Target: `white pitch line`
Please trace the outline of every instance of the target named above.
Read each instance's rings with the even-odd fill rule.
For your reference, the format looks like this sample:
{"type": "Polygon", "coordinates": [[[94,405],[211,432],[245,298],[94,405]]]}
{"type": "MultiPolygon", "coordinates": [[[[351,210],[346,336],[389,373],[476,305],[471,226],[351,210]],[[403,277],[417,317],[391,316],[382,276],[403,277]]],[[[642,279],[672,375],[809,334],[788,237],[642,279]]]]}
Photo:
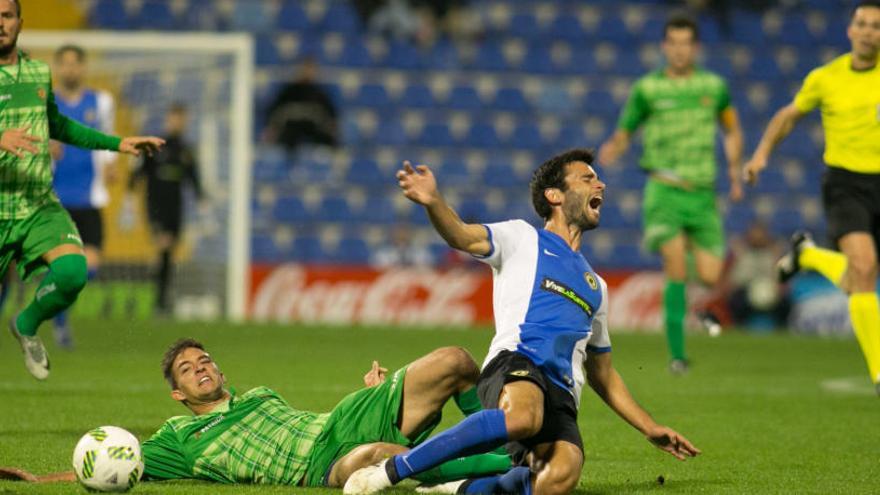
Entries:
{"type": "Polygon", "coordinates": [[[822,380],[819,387],[830,392],[854,395],[875,395],[875,389],[869,384],[868,377],[860,376],[854,377],[844,377],[822,380]]]}

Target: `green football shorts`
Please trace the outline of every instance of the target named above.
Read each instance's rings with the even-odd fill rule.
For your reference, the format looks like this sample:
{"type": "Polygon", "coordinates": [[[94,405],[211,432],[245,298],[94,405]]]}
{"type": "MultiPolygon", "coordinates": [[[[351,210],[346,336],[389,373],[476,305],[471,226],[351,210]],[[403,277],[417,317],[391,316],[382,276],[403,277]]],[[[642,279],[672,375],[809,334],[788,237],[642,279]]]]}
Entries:
{"type": "Polygon", "coordinates": [[[380,385],[360,390],[348,395],[333,409],[323,430],[316,440],[309,459],[305,482],[305,486],[325,486],[327,478],[334,463],[357,447],[366,444],[379,442],[396,444],[408,447],[420,443],[426,439],[440,421],[440,416],[413,440],[408,439],[397,428],[398,418],[402,405],[404,380],[407,368],[401,368],[395,372],[380,385]]]}
{"type": "Polygon", "coordinates": [[[69,214],[58,201],[52,201],[41,207],[30,216],[23,219],[0,220],[0,275],[4,274],[12,261],[17,261],[17,268],[22,280],[26,280],[33,275],[45,269],[46,265],[41,256],[59,245],[72,244],[83,247],[78,231],[69,214]]]}
{"type": "Polygon", "coordinates": [[[721,219],[717,208],[715,191],[708,190],[689,191],[654,180],[649,179],[645,186],[643,202],[643,220],[644,234],[643,241],[646,248],[653,252],[659,251],[660,247],[680,233],[685,234],[690,242],[696,247],[720,257],[724,257],[725,243],[721,219]]]}

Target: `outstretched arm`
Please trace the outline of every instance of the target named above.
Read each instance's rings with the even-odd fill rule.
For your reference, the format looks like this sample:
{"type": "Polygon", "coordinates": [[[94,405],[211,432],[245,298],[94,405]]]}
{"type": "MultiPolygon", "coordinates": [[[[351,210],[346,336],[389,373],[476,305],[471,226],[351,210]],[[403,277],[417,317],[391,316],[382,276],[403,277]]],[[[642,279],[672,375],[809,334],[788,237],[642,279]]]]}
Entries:
{"type": "Polygon", "coordinates": [[[483,226],[478,224],[468,224],[462,221],[458,214],[447,204],[437,187],[436,179],[428,166],[420,165],[414,168],[409,161],[405,161],[402,169],[397,172],[396,176],[400,187],[407,198],[418,204],[424,206],[431,222],[437,231],[450,247],[464,251],[474,255],[483,256],[491,253],[492,247],[487,229],[483,226]]]}
{"type": "Polygon", "coordinates": [[[729,196],[732,201],[738,201],[742,198],[743,194],[741,182],[742,178],[740,169],[741,165],[743,149],[743,135],[737,112],[733,106],[729,106],[720,113],[720,119],[722,131],[724,136],[723,141],[724,150],[728,165],[728,171],[730,183],[730,189],[729,196]]]}
{"type": "Polygon", "coordinates": [[[603,401],[623,419],[646,436],[651,443],[681,460],[698,455],[700,451],[683,436],[670,428],[658,424],[651,417],[634,399],[620,376],[611,364],[611,352],[601,353],[588,352],[586,364],[588,381],[592,389],[601,397],[603,401]]]}
{"type": "Polygon", "coordinates": [[[106,134],[82,124],[61,114],[54,99],[54,94],[50,89],[47,101],[47,114],[50,134],[50,138],[82,148],[97,150],[107,150],[139,156],[142,150],[150,154],[165,144],[163,139],[155,137],[143,137],[139,136],[122,138],[106,134]]]}
{"type": "Polygon", "coordinates": [[[601,165],[613,165],[620,157],[626,153],[629,148],[631,141],[631,133],[624,129],[617,129],[614,133],[606,142],[601,145],[598,156],[598,160],[601,165]]]}
{"type": "Polygon", "coordinates": [[[35,475],[22,469],[11,467],[0,467],[0,480],[4,480],[21,481],[39,483],[57,482],[76,481],[75,473],[72,471],[52,473],[45,475],[35,475]]]}
{"type": "Polygon", "coordinates": [[[770,155],[778,143],[782,141],[791,132],[795,125],[805,114],[792,103],[779,110],[770,121],[757,147],[750,160],[746,164],[744,170],[744,178],[749,185],[754,185],[757,181],[759,173],[766,167],[770,155]]]}

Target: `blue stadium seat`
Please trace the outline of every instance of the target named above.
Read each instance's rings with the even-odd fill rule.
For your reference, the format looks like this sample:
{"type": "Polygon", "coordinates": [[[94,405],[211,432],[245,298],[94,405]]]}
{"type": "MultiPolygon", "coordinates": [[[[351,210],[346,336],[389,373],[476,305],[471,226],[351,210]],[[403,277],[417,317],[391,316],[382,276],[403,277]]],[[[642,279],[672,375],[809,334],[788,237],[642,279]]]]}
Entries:
{"type": "Polygon", "coordinates": [[[476,90],[473,86],[467,85],[469,86],[457,86],[453,87],[449,95],[447,105],[452,108],[462,110],[477,110],[482,108],[483,104],[476,90]]]}
{"type": "Polygon", "coordinates": [[[422,57],[426,62],[426,66],[438,70],[456,70],[460,68],[460,62],[457,48],[451,40],[445,39],[439,39],[433,46],[428,54],[422,57]]]}
{"type": "Polygon", "coordinates": [[[373,61],[367,48],[364,43],[352,40],[352,42],[346,43],[339,61],[340,65],[355,67],[368,67],[373,65],[373,61]]]}
{"type": "Polygon", "coordinates": [[[467,167],[463,162],[455,160],[443,162],[444,163],[440,171],[440,180],[444,184],[451,186],[463,186],[472,184],[475,179],[471,174],[467,167]]]}
{"type": "Polygon", "coordinates": [[[489,208],[483,199],[479,197],[473,197],[460,201],[456,210],[462,219],[470,219],[470,221],[466,220],[465,221],[470,223],[475,221],[480,222],[488,222],[497,221],[497,218],[490,218],[489,208]]]}
{"type": "Polygon", "coordinates": [[[400,120],[396,118],[386,118],[380,120],[374,140],[376,144],[397,146],[406,144],[407,137],[400,120]]]}
{"type": "Polygon", "coordinates": [[[746,232],[750,226],[754,223],[756,216],[753,209],[744,205],[738,205],[731,208],[724,217],[725,231],[731,234],[741,234],[746,232]]]}
{"type": "Polygon", "coordinates": [[[141,29],[158,30],[173,30],[176,26],[175,18],[167,2],[148,1],[144,3],[141,9],[131,18],[131,25],[141,29]]]}
{"type": "Polygon", "coordinates": [[[349,2],[332,2],[328,7],[323,18],[320,23],[320,29],[327,31],[336,31],[346,33],[357,33],[361,28],[361,23],[349,2]]]}
{"type": "Polygon", "coordinates": [[[606,202],[601,209],[601,224],[603,228],[618,229],[638,229],[640,226],[641,218],[638,212],[633,212],[627,213],[620,208],[613,202],[606,202]]]}
{"type": "Polygon", "coordinates": [[[377,163],[373,160],[365,158],[357,158],[351,164],[348,170],[345,178],[345,182],[350,184],[374,187],[381,187],[389,184],[393,184],[393,175],[387,174],[381,170],[377,163]]]}
{"type": "Polygon", "coordinates": [[[523,178],[519,177],[508,163],[497,162],[495,163],[489,163],[484,170],[481,183],[487,186],[493,187],[510,188],[522,187],[524,183],[523,178]]]}
{"type": "Polygon", "coordinates": [[[251,237],[251,255],[253,262],[274,263],[284,261],[287,256],[284,252],[277,247],[271,235],[263,234],[256,234],[251,237]]]}
{"type": "Polygon", "coordinates": [[[784,77],[772,54],[755,49],[747,77],[765,81],[778,81],[784,77]]]}
{"type": "Polygon", "coordinates": [[[276,221],[283,223],[289,223],[293,224],[306,223],[312,220],[310,213],[301,199],[296,196],[288,196],[277,199],[272,215],[276,221]]]}
{"type": "Polygon", "coordinates": [[[285,0],[277,16],[277,28],[283,31],[302,31],[307,29],[311,26],[309,20],[301,5],[299,0],[285,0]]]}
{"type": "Polygon", "coordinates": [[[529,122],[520,122],[514,129],[510,139],[511,146],[522,149],[538,149],[542,147],[542,137],[537,126],[529,122]]]}
{"type": "Polygon", "coordinates": [[[98,0],[92,7],[89,13],[89,23],[93,26],[108,29],[126,29],[131,27],[129,18],[122,1],[114,0],[98,0]]]}
{"type": "Polygon", "coordinates": [[[281,64],[283,60],[277,48],[276,41],[273,35],[267,34],[262,34],[255,37],[255,61],[258,66],[276,65],[281,64]]]}
{"type": "Polygon", "coordinates": [[[418,83],[414,83],[408,85],[404,90],[400,98],[399,103],[402,107],[425,108],[429,108],[435,106],[434,99],[430,89],[426,85],[418,83]]]}
{"type": "Polygon", "coordinates": [[[318,208],[315,213],[316,219],[320,222],[343,223],[351,223],[357,221],[356,212],[353,211],[345,197],[334,195],[326,195],[322,200],[318,208]]]}
{"type": "Polygon", "coordinates": [[[765,33],[763,29],[760,15],[753,12],[738,9],[734,10],[730,18],[730,33],[733,41],[754,46],[762,46],[767,41],[765,33]]]}
{"type": "Polygon", "coordinates": [[[600,89],[589,90],[583,101],[582,109],[590,115],[595,115],[616,116],[620,109],[618,104],[614,100],[612,94],[608,91],[600,89]]]}
{"type": "Polygon", "coordinates": [[[127,102],[135,105],[146,104],[151,104],[164,99],[165,91],[156,74],[152,73],[140,72],[132,75],[124,88],[124,96],[127,102]]]}
{"type": "Polygon", "coordinates": [[[560,131],[560,134],[557,140],[557,145],[561,148],[567,148],[584,147],[587,140],[584,134],[583,127],[580,121],[572,121],[563,125],[560,131]]]}
{"type": "MultiPolygon", "coordinates": [[[[386,196],[376,196],[370,198],[361,216],[363,221],[371,225],[382,224],[394,224],[397,220],[397,214],[392,200],[386,196]]],[[[396,184],[392,175],[388,177],[381,177],[383,181],[382,185],[392,184],[396,184]]]]}
{"type": "Polygon", "coordinates": [[[770,228],[772,232],[786,236],[797,230],[804,228],[806,223],[800,210],[795,207],[787,207],[783,208],[779,208],[773,215],[770,220],[770,228]]]}
{"type": "Polygon", "coordinates": [[[468,133],[465,138],[465,144],[469,146],[480,148],[495,148],[501,143],[493,125],[486,123],[478,122],[471,126],[468,133]]]}
{"type": "Polygon", "coordinates": [[[630,33],[619,12],[607,11],[600,20],[596,31],[604,41],[608,41],[620,44],[630,44],[634,43],[636,39],[634,35],[630,33]]]}
{"type": "Polygon", "coordinates": [[[391,104],[389,97],[384,86],[380,84],[368,84],[361,85],[352,103],[356,105],[379,108],[388,108],[391,104]]]}
{"type": "Polygon", "coordinates": [[[442,122],[435,122],[426,124],[420,136],[417,140],[417,143],[426,146],[433,146],[437,147],[442,146],[452,146],[455,141],[447,125],[442,122]]]}
{"type": "Polygon", "coordinates": [[[536,18],[529,12],[519,12],[512,16],[508,27],[505,33],[515,36],[526,38],[533,38],[538,35],[540,30],[536,18]]]}
{"type": "Polygon", "coordinates": [[[290,256],[293,260],[301,263],[320,262],[324,260],[324,251],[319,238],[312,236],[297,236],[294,240],[293,245],[290,251],[290,256]]]}
{"type": "Polygon", "coordinates": [[[498,90],[493,101],[492,106],[499,110],[519,112],[524,112],[529,110],[529,105],[523,94],[518,88],[512,87],[505,87],[498,90]]]}
{"type": "Polygon", "coordinates": [[[554,18],[549,27],[549,32],[556,37],[575,43],[582,43],[586,40],[588,35],[581,24],[577,16],[565,14],[564,13],[554,18]]]}
{"type": "Polygon", "coordinates": [[[401,69],[416,69],[424,67],[423,55],[413,43],[405,41],[392,41],[389,45],[389,51],[384,61],[384,65],[401,69]]]}
{"type": "Polygon", "coordinates": [[[491,71],[496,70],[504,70],[508,68],[507,64],[505,60],[501,46],[497,40],[487,40],[479,45],[476,56],[471,65],[472,68],[491,71]]]}
{"type": "Polygon", "coordinates": [[[783,18],[783,22],[779,34],[778,41],[787,44],[791,44],[806,48],[813,48],[821,38],[813,35],[807,26],[806,19],[798,15],[788,15],[783,18]]]}
{"type": "Polygon", "coordinates": [[[238,31],[261,32],[268,32],[272,30],[275,19],[266,13],[263,2],[255,2],[248,0],[238,0],[234,3],[234,7],[229,22],[230,27],[234,30],[238,31]]]}
{"type": "Polygon", "coordinates": [[[343,237],[340,241],[334,252],[332,257],[334,261],[345,264],[358,264],[363,265],[369,262],[371,252],[366,242],[361,237],[343,237]]]}
{"type": "Polygon", "coordinates": [[[521,68],[527,72],[541,74],[551,74],[558,71],[551,57],[549,46],[542,43],[531,43],[529,46],[521,68]]]}

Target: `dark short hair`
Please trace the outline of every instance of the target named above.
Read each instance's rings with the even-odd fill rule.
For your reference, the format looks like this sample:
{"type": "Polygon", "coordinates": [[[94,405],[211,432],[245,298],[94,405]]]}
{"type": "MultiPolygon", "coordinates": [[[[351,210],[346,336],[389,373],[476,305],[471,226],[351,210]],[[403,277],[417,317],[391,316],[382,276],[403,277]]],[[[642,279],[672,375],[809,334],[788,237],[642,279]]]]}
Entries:
{"type": "Polygon", "coordinates": [[[594,159],[594,154],[592,150],[584,148],[577,148],[566,151],[551,158],[546,161],[536,169],[530,183],[530,188],[533,206],[537,214],[544,220],[548,220],[552,212],[552,207],[544,195],[544,191],[549,188],[557,188],[564,192],[567,188],[565,181],[566,166],[574,162],[583,162],[591,166],[594,159]]]}
{"type": "Polygon", "coordinates": [[[856,11],[860,8],[865,7],[869,7],[880,8],[880,0],[863,0],[856,4],[856,6],[852,9],[851,16],[851,20],[855,15],[856,11]]]}
{"type": "Polygon", "coordinates": [[[83,63],[86,59],[86,54],[85,50],[81,47],[77,45],[71,44],[65,44],[60,47],[55,51],[54,55],[55,61],[59,60],[66,53],[71,52],[75,54],[77,58],[77,61],[83,63]]]}
{"type": "Polygon", "coordinates": [[[173,374],[173,364],[176,358],[180,353],[189,348],[196,348],[204,351],[205,349],[202,343],[191,338],[183,338],[174,342],[166,351],[162,360],[161,365],[164,377],[173,390],[177,388],[177,383],[173,374]]]}
{"type": "Polygon", "coordinates": [[[674,15],[669,18],[664,25],[663,32],[663,39],[666,39],[669,31],[673,29],[687,29],[691,31],[693,41],[699,41],[700,38],[699,27],[696,21],[687,15],[679,14],[678,15],[674,15]]]}

